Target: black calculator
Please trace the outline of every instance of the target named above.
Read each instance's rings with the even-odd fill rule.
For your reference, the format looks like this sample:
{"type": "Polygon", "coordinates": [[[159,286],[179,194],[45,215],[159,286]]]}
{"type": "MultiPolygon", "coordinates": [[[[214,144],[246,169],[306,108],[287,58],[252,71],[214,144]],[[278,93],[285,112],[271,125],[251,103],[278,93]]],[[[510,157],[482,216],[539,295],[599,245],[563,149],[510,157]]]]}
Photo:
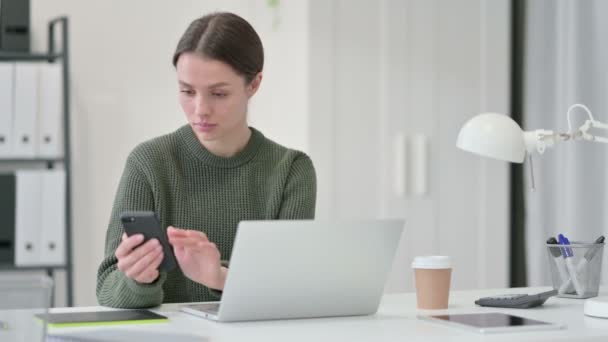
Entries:
{"type": "Polygon", "coordinates": [[[488,297],[481,298],[475,301],[475,304],[482,306],[491,307],[516,308],[530,308],[542,305],[547,299],[557,294],[557,290],[553,290],[531,295],[529,294],[511,294],[488,297]]]}

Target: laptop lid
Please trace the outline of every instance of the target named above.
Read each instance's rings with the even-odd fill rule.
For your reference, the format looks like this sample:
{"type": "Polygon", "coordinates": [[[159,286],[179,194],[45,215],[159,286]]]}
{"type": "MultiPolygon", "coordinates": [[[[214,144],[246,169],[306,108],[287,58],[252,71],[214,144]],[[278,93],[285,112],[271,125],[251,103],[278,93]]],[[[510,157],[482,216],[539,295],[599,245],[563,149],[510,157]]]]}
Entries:
{"type": "Polygon", "coordinates": [[[333,221],[244,221],[239,224],[227,278],[218,315],[218,321],[229,321],[305,318],[373,314],[377,310],[404,225],[403,220],[333,221]]]}

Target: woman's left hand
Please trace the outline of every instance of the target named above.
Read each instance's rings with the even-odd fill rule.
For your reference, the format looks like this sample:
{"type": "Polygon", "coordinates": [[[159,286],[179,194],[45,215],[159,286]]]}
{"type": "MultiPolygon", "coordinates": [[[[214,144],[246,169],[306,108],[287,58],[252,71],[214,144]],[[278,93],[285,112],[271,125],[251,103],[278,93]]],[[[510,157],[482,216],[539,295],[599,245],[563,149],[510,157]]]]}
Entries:
{"type": "Polygon", "coordinates": [[[176,259],[183,273],[190,279],[213,289],[223,290],[227,269],[221,266],[220,259],[220,253],[216,245],[209,241],[205,233],[197,231],[181,229],[169,226],[167,230],[169,241],[173,246],[176,259]]]}

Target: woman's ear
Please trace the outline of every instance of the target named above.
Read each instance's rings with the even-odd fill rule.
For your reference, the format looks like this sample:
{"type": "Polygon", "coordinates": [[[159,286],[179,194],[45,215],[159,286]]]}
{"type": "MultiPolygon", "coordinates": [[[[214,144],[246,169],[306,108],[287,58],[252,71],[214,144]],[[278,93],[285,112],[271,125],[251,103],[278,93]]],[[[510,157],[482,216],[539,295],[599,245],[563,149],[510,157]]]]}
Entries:
{"type": "Polygon", "coordinates": [[[258,90],[260,86],[263,77],[263,73],[259,72],[253,79],[249,84],[247,87],[247,94],[250,99],[258,90]]]}

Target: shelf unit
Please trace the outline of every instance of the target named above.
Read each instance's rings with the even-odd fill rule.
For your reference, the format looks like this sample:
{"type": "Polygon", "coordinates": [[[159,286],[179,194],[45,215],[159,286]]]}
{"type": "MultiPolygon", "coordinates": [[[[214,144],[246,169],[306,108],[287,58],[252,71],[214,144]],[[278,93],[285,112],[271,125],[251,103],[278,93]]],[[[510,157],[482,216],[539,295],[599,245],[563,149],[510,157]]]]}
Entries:
{"type": "Polygon", "coordinates": [[[65,213],[65,254],[65,264],[58,266],[47,266],[43,265],[19,267],[12,264],[0,264],[0,271],[22,271],[45,270],[49,276],[54,277],[54,270],[64,270],[66,274],[66,297],[68,306],[73,306],[73,271],[71,237],[72,233],[71,208],[71,176],[72,172],[71,167],[70,113],[69,74],[69,62],[68,17],[58,17],[48,22],[48,53],[4,52],[0,52],[0,61],[44,61],[61,63],[62,71],[63,103],[63,158],[22,158],[0,159],[0,164],[26,163],[30,165],[43,165],[48,169],[52,169],[58,164],[62,164],[66,174],[65,213]],[[56,42],[57,37],[60,41],[58,49],[56,42]]]}

